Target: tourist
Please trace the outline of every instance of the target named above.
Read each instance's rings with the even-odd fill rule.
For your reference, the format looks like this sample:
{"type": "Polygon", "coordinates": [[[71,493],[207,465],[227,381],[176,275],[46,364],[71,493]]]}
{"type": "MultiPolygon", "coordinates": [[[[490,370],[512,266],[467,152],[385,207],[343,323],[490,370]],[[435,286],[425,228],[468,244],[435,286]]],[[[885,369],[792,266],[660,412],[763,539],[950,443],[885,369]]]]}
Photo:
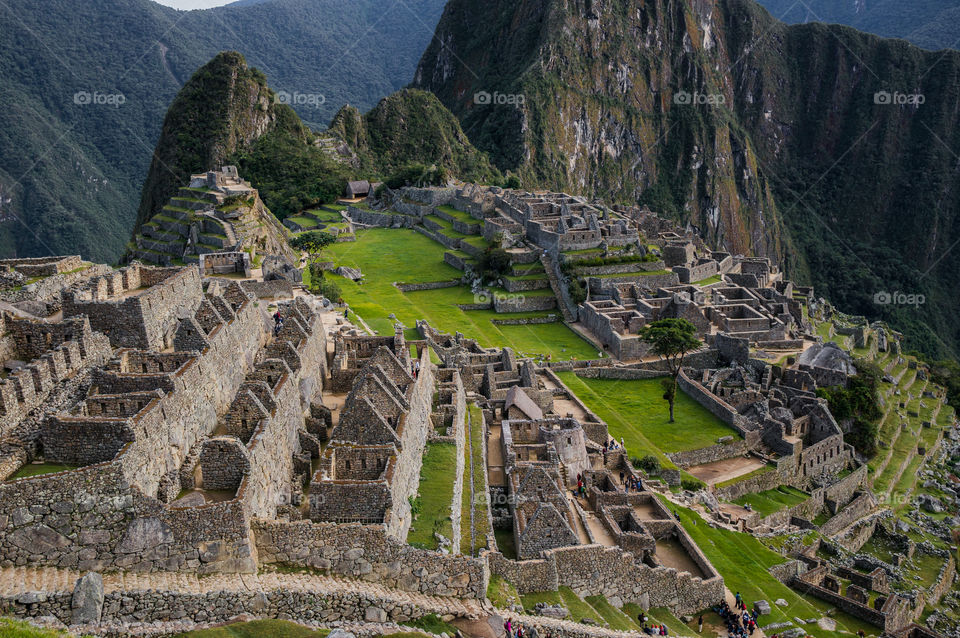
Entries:
{"type": "Polygon", "coordinates": [[[620,484],[624,484],[625,475],[623,471],[622,470],[619,473],[620,484]]]}
{"type": "Polygon", "coordinates": [[[512,624],[509,618],[504,622],[504,627],[506,634],[507,638],[513,638],[512,624]]]}
{"type": "Polygon", "coordinates": [[[279,308],[273,316],[276,325],[282,322],[282,317],[280,313],[279,308]]]}
{"type": "Polygon", "coordinates": [[[703,618],[702,614],[701,614],[698,619],[698,633],[702,633],[703,625],[703,618]]]}

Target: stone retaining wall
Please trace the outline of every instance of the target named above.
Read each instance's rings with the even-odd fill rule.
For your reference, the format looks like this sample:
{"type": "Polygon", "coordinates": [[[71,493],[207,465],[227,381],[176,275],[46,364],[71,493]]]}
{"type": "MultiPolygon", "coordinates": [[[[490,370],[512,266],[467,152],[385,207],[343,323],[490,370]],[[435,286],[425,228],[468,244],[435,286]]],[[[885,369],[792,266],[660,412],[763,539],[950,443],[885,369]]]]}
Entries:
{"type": "Polygon", "coordinates": [[[858,519],[866,515],[876,507],[876,499],[868,492],[864,492],[843,508],[840,511],[821,526],[821,532],[827,536],[833,536],[852,524],[858,519]]]}
{"type": "Polygon", "coordinates": [[[489,574],[485,561],[463,556],[446,555],[409,546],[388,535],[383,526],[367,526],[356,524],[314,523],[309,521],[289,522],[254,520],[252,525],[260,562],[318,569],[337,575],[375,580],[389,587],[433,595],[480,599],[485,598],[489,574]]]}
{"type": "Polygon", "coordinates": [[[718,418],[738,431],[742,436],[746,436],[745,419],[731,406],[706,389],[697,382],[689,378],[682,370],[677,380],[680,389],[718,418]]]}
{"type": "Polygon", "coordinates": [[[689,467],[742,456],[748,452],[752,447],[746,440],[742,439],[731,443],[719,444],[703,448],[675,453],[666,455],[670,460],[679,467],[685,469],[689,467]]]}
{"type": "MultiPolygon", "coordinates": [[[[398,597],[388,597],[369,591],[344,589],[340,591],[315,591],[306,585],[301,588],[294,587],[261,591],[219,591],[199,593],[147,590],[119,591],[107,593],[103,600],[101,624],[125,624],[167,622],[173,619],[187,618],[200,623],[225,623],[244,613],[259,618],[295,619],[304,622],[366,621],[371,622],[407,622],[430,614],[443,615],[448,611],[438,604],[426,606],[398,597]]],[[[58,592],[47,594],[0,598],[0,606],[16,617],[29,618],[52,616],[67,624],[72,623],[72,592],[58,592]]],[[[100,630],[87,625],[88,630],[100,630]]]]}
{"type": "Polygon", "coordinates": [[[462,284],[460,280],[450,280],[448,281],[444,281],[417,283],[396,283],[393,285],[402,292],[406,292],[441,289],[456,287],[462,284]]]}

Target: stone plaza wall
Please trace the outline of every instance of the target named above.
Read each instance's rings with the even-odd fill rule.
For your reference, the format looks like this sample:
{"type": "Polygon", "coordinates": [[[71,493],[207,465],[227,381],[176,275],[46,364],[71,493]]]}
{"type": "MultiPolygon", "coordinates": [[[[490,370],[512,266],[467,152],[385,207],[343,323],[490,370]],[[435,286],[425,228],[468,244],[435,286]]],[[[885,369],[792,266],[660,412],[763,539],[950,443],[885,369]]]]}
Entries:
{"type": "Polygon", "coordinates": [[[254,520],[253,527],[260,562],[325,570],[331,574],[376,581],[393,588],[433,595],[480,599],[485,598],[489,575],[485,561],[464,556],[447,555],[408,546],[388,533],[384,526],[352,524],[316,523],[305,521],[290,523],[276,521],[254,520]]]}

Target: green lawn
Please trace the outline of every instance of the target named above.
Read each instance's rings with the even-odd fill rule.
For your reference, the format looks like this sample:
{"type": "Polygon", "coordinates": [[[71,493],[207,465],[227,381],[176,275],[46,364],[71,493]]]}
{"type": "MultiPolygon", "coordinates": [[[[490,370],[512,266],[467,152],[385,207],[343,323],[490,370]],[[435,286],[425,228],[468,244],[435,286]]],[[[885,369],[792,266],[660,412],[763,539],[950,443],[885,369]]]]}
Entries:
{"type": "Polygon", "coordinates": [[[725,481],[720,482],[715,484],[714,487],[718,489],[753,478],[761,474],[767,473],[775,470],[775,466],[770,464],[769,464],[752,471],[746,474],[741,475],[725,481]]]}
{"type": "MultiPolygon", "coordinates": [[[[560,322],[550,324],[497,326],[490,322],[494,318],[502,319],[519,316],[510,314],[498,314],[491,310],[463,311],[456,305],[477,303],[473,294],[464,286],[442,289],[402,293],[394,286],[394,282],[419,283],[460,279],[462,273],[443,262],[445,247],[414,231],[405,229],[373,229],[359,232],[357,242],[335,244],[324,251],[324,260],[332,260],[338,265],[359,267],[364,274],[364,283],[360,285],[335,275],[327,275],[341,287],[346,303],[378,334],[392,334],[394,321],[388,317],[391,313],[410,330],[407,335],[413,339],[417,319],[425,319],[436,329],[452,334],[459,331],[486,347],[510,346],[522,354],[551,354],[555,360],[575,357],[579,359],[596,358],[597,352],[590,344],[560,322]]],[[[553,294],[547,290],[524,295],[553,294]]]]}
{"type": "Polygon", "coordinates": [[[417,499],[421,510],[416,516],[407,539],[410,545],[436,550],[438,544],[433,534],[436,532],[452,540],[451,507],[456,476],[457,448],[454,443],[431,443],[424,452],[417,499]]]}
{"type": "MultiPolygon", "coordinates": [[[[671,509],[679,514],[680,521],[694,541],[724,578],[726,586],[733,592],[740,592],[750,607],[754,601],[762,599],[771,603],[771,614],[762,618],[760,625],[764,626],[778,622],[792,621],[794,617],[810,618],[823,616],[831,606],[819,600],[802,596],[773,577],[767,570],[774,565],[784,562],[785,558],[762,544],[759,539],[749,534],[711,527],[696,512],[669,502],[661,496],[671,509]],[[781,597],[788,602],[788,607],[779,607],[772,602],[781,597]]],[[[863,629],[867,635],[879,636],[880,632],[878,628],[838,611],[831,616],[837,623],[837,632],[829,632],[812,625],[804,625],[804,630],[817,638],[831,638],[838,635],[855,633],[859,629],[863,629]]]]}
{"type": "Polygon", "coordinates": [[[18,479],[27,477],[60,472],[74,469],[78,466],[71,465],[44,463],[35,464],[31,463],[25,465],[12,475],[10,476],[8,480],[18,479]]]}
{"type": "Polygon", "coordinates": [[[487,593],[488,598],[494,606],[500,609],[509,609],[512,605],[521,603],[519,595],[513,585],[499,575],[491,574],[488,584],[487,593]]]}
{"type": "Polygon", "coordinates": [[[483,497],[487,494],[486,471],[483,461],[483,449],[484,441],[481,409],[475,404],[471,403],[468,407],[472,423],[470,437],[464,450],[465,457],[464,484],[462,499],[461,528],[461,554],[475,555],[479,549],[486,547],[486,536],[489,530],[487,500],[483,497]],[[471,544],[471,500],[474,504],[473,535],[473,544],[471,544]],[[473,468],[473,500],[469,486],[471,463],[473,468]]]}
{"type": "Polygon", "coordinates": [[[780,487],[753,494],[746,495],[733,501],[736,505],[750,505],[753,510],[764,517],[784,509],[800,504],[809,498],[808,494],[789,486],[780,486],[780,487]]]}
{"type": "Polygon", "coordinates": [[[35,627],[26,622],[4,617],[0,617],[0,637],[5,638],[71,638],[70,634],[57,630],[43,629],[35,627]]]}
{"type": "Polygon", "coordinates": [[[715,275],[693,283],[694,285],[705,286],[721,282],[723,278],[719,275],[715,275]]]}
{"type": "Polygon", "coordinates": [[[178,635],[187,638],[261,638],[267,636],[274,638],[323,638],[329,634],[331,630],[325,629],[314,630],[285,620],[256,620],[249,622],[229,624],[224,626],[188,632],[178,635]]]}
{"type": "Polygon", "coordinates": [[[641,457],[647,454],[659,455],[701,448],[716,444],[718,437],[729,436],[740,437],[735,431],[681,391],[677,397],[675,411],[676,423],[669,423],[668,403],[662,398],[663,390],[659,379],[621,381],[604,379],[583,379],[570,372],[559,372],[560,378],[589,408],[608,424],[610,435],[618,440],[623,437],[629,455],[641,457]]]}

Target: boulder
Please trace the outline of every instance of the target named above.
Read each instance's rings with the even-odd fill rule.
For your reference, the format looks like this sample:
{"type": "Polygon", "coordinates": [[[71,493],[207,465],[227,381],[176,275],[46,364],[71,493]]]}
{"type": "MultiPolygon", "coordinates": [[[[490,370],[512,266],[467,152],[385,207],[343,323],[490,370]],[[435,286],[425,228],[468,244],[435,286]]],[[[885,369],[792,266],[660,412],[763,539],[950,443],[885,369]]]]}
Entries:
{"type": "Polygon", "coordinates": [[[71,624],[76,625],[99,624],[101,617],[104,600],[104,590],[102,577],[98,573],[89,572],[77,581],[72,595],[71,606],[72,611],[71,624]]]}
{"type": "Polygon", "coordinates": [[[157,518],[139,518],[132,521],[127,530],[124,538],[117,549],[117,553],[130,554],[141,553],[156,546],[167,543],[171,543],[174,539],[172,529],[157,518]]]}
{"type": "Polygon", "coordinates": [[[342,266],[339,266],[335,271],[335,273],[345,278],[355,281],[361,280],[363,276],[360,269],[342,266]]]}
{"type": "Polygon", "coordinates": [[[771,608],[769,603],[765,600],[757,600],[754,604],[754,610],[760,615],[769,615],[771,612],[771,608]]]}
{"type": "Polygon", "coordinates": [[[9,535],[8,539],[10,543],[32,554],[49,554],[72,544],[70,540],[46,525],[41,524],[26,528],[22,528],[9,535]]]}

